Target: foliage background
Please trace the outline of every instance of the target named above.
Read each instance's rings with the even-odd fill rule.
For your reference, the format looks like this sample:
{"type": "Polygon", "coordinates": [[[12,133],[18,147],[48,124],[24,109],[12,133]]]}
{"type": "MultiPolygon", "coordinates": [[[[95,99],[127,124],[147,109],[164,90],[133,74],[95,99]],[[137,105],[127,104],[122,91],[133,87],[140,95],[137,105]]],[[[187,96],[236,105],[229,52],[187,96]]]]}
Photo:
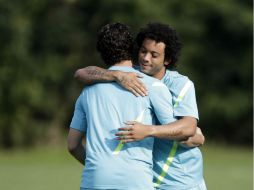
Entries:
{"type": "Polygon", "coordinates": [[[203,147],[206,182],[211,189],[229,189],[250,188],[253,177],[251,173],[252,163],[252,153],[250,149],[253,141],[253,111],[252,107],[253,79],[253,45],[252,10],[253,2],[246,0],[191,0],[187,1],[171,0],[118,0],[42,0],[0,0],[0,162],[0,188],[7,189],[18,187],[22,189],[33,189],[35,185],[39,189],[62,189],[70,187],[74,184],[77,189],[81,166],[74,165],[74,161],[62,147],[66,145],[65,138],[72,115],[75,101],[83,86],[72,78],[76,69],[90,65],[104,66],[95,49],[96,35],[99,28],[108,22],[122,22],[131,26],[135,35],[140,27],[151,21],[157,21],[169,24],[177,30],[183,42],[184,46],[177,70],[181,73],[188,76],[195,84],[200,116],[199,125],[205,134],[207,145],[203,147]],[[51,148],[34,149],[37,145],[51,148]],[[69,184],[65,186],[58,185],[63,181],[69,184]],[[56,144],[59,149],[60,153],[53,148],[56,144]],[[219,148],[223,144],[231,145],[219,148]],[[211,142],[217,142],[211,147],[211,142]],[[53,175],[48,175],[52,169],[53,175]],[[34,183],[29,179],[35,179],[34,183]]]}
{"type": "Polygon", "coordinates": [[[179,63],[178,72],[188,76],[195,84],[200,115],[200,126],[208,139],[213,139],[236,144],[252,144],[252,90],[252,2],[245,0],[223,0],[219,2],[211,0],[191,0],[187,1],[167,0],[154,1],[150,0],[99,0],[95,2],[91,0],[82,1],[74,0],[26,0],[22,1],[14,0],[10,1],[0,0],[0,105],[0,146],[7,148],[22,146],[30,146],[40,142],[48,142],[55,141],[67,130],[72,116],[73,106],[76,98],[81,90],[82,85],[73,79],[73,74],[76,69],[90,65],[98,65],[103,66],[95,48],[97,30],[106,23],[119,21],[131,26],[134,34],[149,21],[157,21],[169,24],[177,30],[184,44],[183,51],[179,63]]]}

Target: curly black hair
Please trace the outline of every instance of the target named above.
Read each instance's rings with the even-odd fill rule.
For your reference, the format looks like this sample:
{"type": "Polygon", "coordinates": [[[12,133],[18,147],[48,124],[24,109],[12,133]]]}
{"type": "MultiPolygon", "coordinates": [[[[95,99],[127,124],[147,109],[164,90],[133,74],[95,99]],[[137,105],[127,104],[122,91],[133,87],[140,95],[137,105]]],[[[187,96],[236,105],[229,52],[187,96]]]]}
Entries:
{"type": "Polygon", "coordinates": [[[134,40],[132,34],[131,34],[129,26],[126,25],[121,23],[111,23],[113,24],[108,24],[103,27],[102,28],[99,32],[98,34],[97,43],[96,47],[101,56],[105,63],[109,66],[111,66],[121,61],[126,60],[132,60],[133,52],[133,46],[134,40]]]}
{"type": "Polygon", "coordinates": [[[170,62],[166,67],[167,69],[171,69],[176,67],[176,64],[180,55],[181,47],[182,49],[182,44],[175,30],[173,29],[169,26],[164,24],[158,23],[148,23],[143,29],[142,27],[136,37],[136,53],[135,51],[136,56],[143,43],[144,40],[147,39],[155,40],[157,43],[162,42],[166,45],[165,50],[165,60],[169,61],[170,62]]]}

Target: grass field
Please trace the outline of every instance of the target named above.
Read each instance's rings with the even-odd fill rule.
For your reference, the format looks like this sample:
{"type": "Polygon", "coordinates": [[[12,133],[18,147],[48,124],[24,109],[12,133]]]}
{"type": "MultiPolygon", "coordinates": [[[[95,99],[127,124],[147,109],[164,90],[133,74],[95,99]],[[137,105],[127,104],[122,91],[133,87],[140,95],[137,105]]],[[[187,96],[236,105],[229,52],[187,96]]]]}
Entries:
{"type": "MultiPolygon", "coordinates": [[[[46,147],[44,148],[39,148],[25,151],[19,150],[6,152],[0,150],[0,189],[3,190],[71,190],[79,189],[80,177],[82,166],[71,157],[65,149],[64,147],[46,147]]],[[[252,183],[253,177],[252,168],[252,157],[253,153],[251,148],[231,147],[224,146],[220,147],[215,145],[205,145],[202,149],[204,160],[204,167],[206,183],[209,190],[252,190],[252,183]]]]}

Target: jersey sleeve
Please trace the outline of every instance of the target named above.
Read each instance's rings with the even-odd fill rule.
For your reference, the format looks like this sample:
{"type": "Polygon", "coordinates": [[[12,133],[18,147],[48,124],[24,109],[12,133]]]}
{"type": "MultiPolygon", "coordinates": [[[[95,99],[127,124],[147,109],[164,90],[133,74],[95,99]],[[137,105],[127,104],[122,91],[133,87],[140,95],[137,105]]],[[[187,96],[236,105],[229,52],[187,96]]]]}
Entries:
{"type": "Polygon", "coordinates": [[[160,124],[166,124],[170,123],[174,121],[173,114],[172,100],[172,96],[168,89],[163,83],[159,82],[154,82],[152,85],[151,89],[149,92],[150,99],[154,113],[160,124]]]}
{"type": "Polygon", "coordinates": [[[184,85],[179,92],[174,103],[174,117],[181,117],[188,116],[193,117],[197,119],[199,119],[198,111],[197,106],[196,100],[195,89],[193,82],[189,80],[187,80],[184,85]]]}
{"type": "Polygon", "coordinates": [[[78,130],[82,132],[86,132],[87,127],[87,123],[86,114],[82,103],[83,103],[82,99],[83,101],[84,92],[82,92],[82,93],[77,100],[75,106],[74,114],[71,122],[70,127],[71,128],[78,130]]]}

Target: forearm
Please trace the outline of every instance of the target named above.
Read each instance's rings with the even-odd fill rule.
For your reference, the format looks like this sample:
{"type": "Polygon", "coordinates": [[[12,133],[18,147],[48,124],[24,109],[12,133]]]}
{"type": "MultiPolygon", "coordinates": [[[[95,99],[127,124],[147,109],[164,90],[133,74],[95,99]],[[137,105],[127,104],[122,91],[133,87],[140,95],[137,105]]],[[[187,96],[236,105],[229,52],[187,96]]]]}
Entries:
{"type": "Polygon", "coordinates": [[[177,121],[173,122],[169,124],[157,126],[151,126],[150,131],[150,136],[157,137],[155,138],[160,138],[174,140],[180,140],[187,139],[195,135],[197,122],[195,118],[184,118],[186,119],[181,119],[177,121]]]}
{"type": "Polygon", "coordinates": [[[80,143],[78,146],[72,149],[69,149],[70,154],[83,165],[85,164],[85,159],[86,155],[84,146],[80,143]]]}
{"type": "Polygon", "coordinates": [[[189,147],[195,147],[203,145],[205,141],[205,137],[204,136],[200,134],[197,134],[195,135],[191,137],[190,137],[185,141],[179,142],[183,145],[189,147]]]}
{"type": "Polygon", "coordinates": [[[205,138],[200,128],[198,126],[196,132],[194,136],[190,137],[186,140],[180,141],[180,143],[184,146],[191,147],[195,147],[203,145],[205,141],[205,138]]]}
{"type": "Polygon", "coordinates": [[[116,82],[124,88],[131,92],[136,96],[145,96],[147,95],[147,91],[145,85],[138,79],[143,77],[143,76],[135,72],[125,72],[113,70],[108,70],[95,66],[88,66],[88,67],[80,69],[78,69],[75,73],[74,77],[81,81],[86,85],[91,85],[95,83],[104,82],[110,82],[114,81],[116,82]]]}
{"type": "Polygon", "coordinates": [[[110,82],[115,81],[117,80],[117,76],[119,73],[119,71],[112,71],[95,66],[89,66],[81,69],[79,69],[75,72],[74,77],[81,81],[87,85],[89,85],[100,82],[110,82]]]}

